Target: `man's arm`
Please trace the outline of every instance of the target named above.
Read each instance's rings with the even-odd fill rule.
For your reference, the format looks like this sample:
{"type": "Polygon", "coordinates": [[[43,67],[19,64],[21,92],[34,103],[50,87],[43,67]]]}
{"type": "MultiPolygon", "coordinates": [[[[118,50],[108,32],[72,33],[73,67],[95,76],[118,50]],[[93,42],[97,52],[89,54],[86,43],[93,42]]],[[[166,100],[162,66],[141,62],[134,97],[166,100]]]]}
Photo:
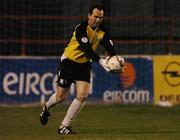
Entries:
{"type": "Polygon", "coordinates": [[[95,53],[92,49],[87,36],[86,29],[87,25],[82,25],[82,24],[76,27],[76,38],[77,40],[80,45],[79,44],[80,49],[84,52],[87,57],[100,64],[105,70],[105,71],[109,72],[110,70],[106,62],[107,62],[106,59],[100,58],[100,56],[95,53]]]}
{"type": "Polygon", "coordinates": [[[111,39],[110,38],[110,34],[106,31],[104,36],[100,43],[101,43],[101,44],[106,50],[109,54],[111,56],[116,55],[116,53],[115,48],[111,39]]]}
{"type": "Polygon", "coordinates": [[[96,62],[99,62],[100,56],[95,53],[92,49],[88,39],[86,31],[86,27],[87,27],[85,23],[82,24],[76,27],[76,38],[78,42],[80,45],[81,46],[79,46],[81,50],[85,53],[86,56],[96,62]]]}

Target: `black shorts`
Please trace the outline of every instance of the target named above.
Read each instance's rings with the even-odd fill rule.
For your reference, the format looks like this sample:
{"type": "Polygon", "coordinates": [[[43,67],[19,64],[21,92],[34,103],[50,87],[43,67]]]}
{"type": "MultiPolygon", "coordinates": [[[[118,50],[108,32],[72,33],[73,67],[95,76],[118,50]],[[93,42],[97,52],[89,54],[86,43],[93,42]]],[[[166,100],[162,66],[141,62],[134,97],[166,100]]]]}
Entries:
{"type": "Polygon", "coordinates": [[[84,63],[80,64],[82,63],[77,63],[66,58],[67,59],[63,59],[62,62],[60,62],[57,73],[57,82],[58,86],[65,87],[65,88],[68,87],[73,83],[71,82],[79,81],[83,81],[90,82],[90,78],[91,64],[90,62],[84,63]]]}

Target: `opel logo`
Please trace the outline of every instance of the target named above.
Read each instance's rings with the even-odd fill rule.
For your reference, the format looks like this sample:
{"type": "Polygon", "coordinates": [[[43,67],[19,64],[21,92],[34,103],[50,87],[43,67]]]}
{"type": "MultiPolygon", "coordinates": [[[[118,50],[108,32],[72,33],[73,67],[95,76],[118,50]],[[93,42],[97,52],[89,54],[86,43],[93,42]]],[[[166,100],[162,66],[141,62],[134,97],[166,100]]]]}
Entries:
{"type": "Polygon", "coordinates": [[[176,87],[180,85],[180,63],[173,61],[166,65],[164,72],[163,70],[162,73],[164,76],[165,80],[167,83],[169,85],[173,87],[176,87]]]}

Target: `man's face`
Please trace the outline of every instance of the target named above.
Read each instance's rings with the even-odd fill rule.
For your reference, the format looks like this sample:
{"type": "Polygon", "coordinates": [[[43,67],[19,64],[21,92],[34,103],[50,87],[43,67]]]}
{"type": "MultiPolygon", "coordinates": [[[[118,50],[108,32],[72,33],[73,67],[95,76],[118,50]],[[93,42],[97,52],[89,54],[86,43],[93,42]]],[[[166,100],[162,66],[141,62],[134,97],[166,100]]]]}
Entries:
{"type": "Polygon", "coordinates": [[[88,14],[88,23],[90,26],[90,27],[94,29],[98,27],[99,25],[99,23],[100,25],[103,19],[103,14],[104,14],[103,10],[98,10],[100,9],[95,8],[90,16],[90,14],[88,14]]]}

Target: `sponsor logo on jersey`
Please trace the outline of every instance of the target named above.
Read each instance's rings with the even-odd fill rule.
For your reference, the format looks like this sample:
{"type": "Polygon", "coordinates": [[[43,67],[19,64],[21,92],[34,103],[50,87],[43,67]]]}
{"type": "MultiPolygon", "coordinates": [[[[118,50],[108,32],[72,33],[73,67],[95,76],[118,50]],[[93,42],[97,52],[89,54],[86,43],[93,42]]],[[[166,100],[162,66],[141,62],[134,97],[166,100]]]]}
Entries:
{"type": "Polygon", "coordinates": [[[81,40],[83,43],[87,43],[88,42],[88,38],[86,37],[82,37],[81,40]]]}

